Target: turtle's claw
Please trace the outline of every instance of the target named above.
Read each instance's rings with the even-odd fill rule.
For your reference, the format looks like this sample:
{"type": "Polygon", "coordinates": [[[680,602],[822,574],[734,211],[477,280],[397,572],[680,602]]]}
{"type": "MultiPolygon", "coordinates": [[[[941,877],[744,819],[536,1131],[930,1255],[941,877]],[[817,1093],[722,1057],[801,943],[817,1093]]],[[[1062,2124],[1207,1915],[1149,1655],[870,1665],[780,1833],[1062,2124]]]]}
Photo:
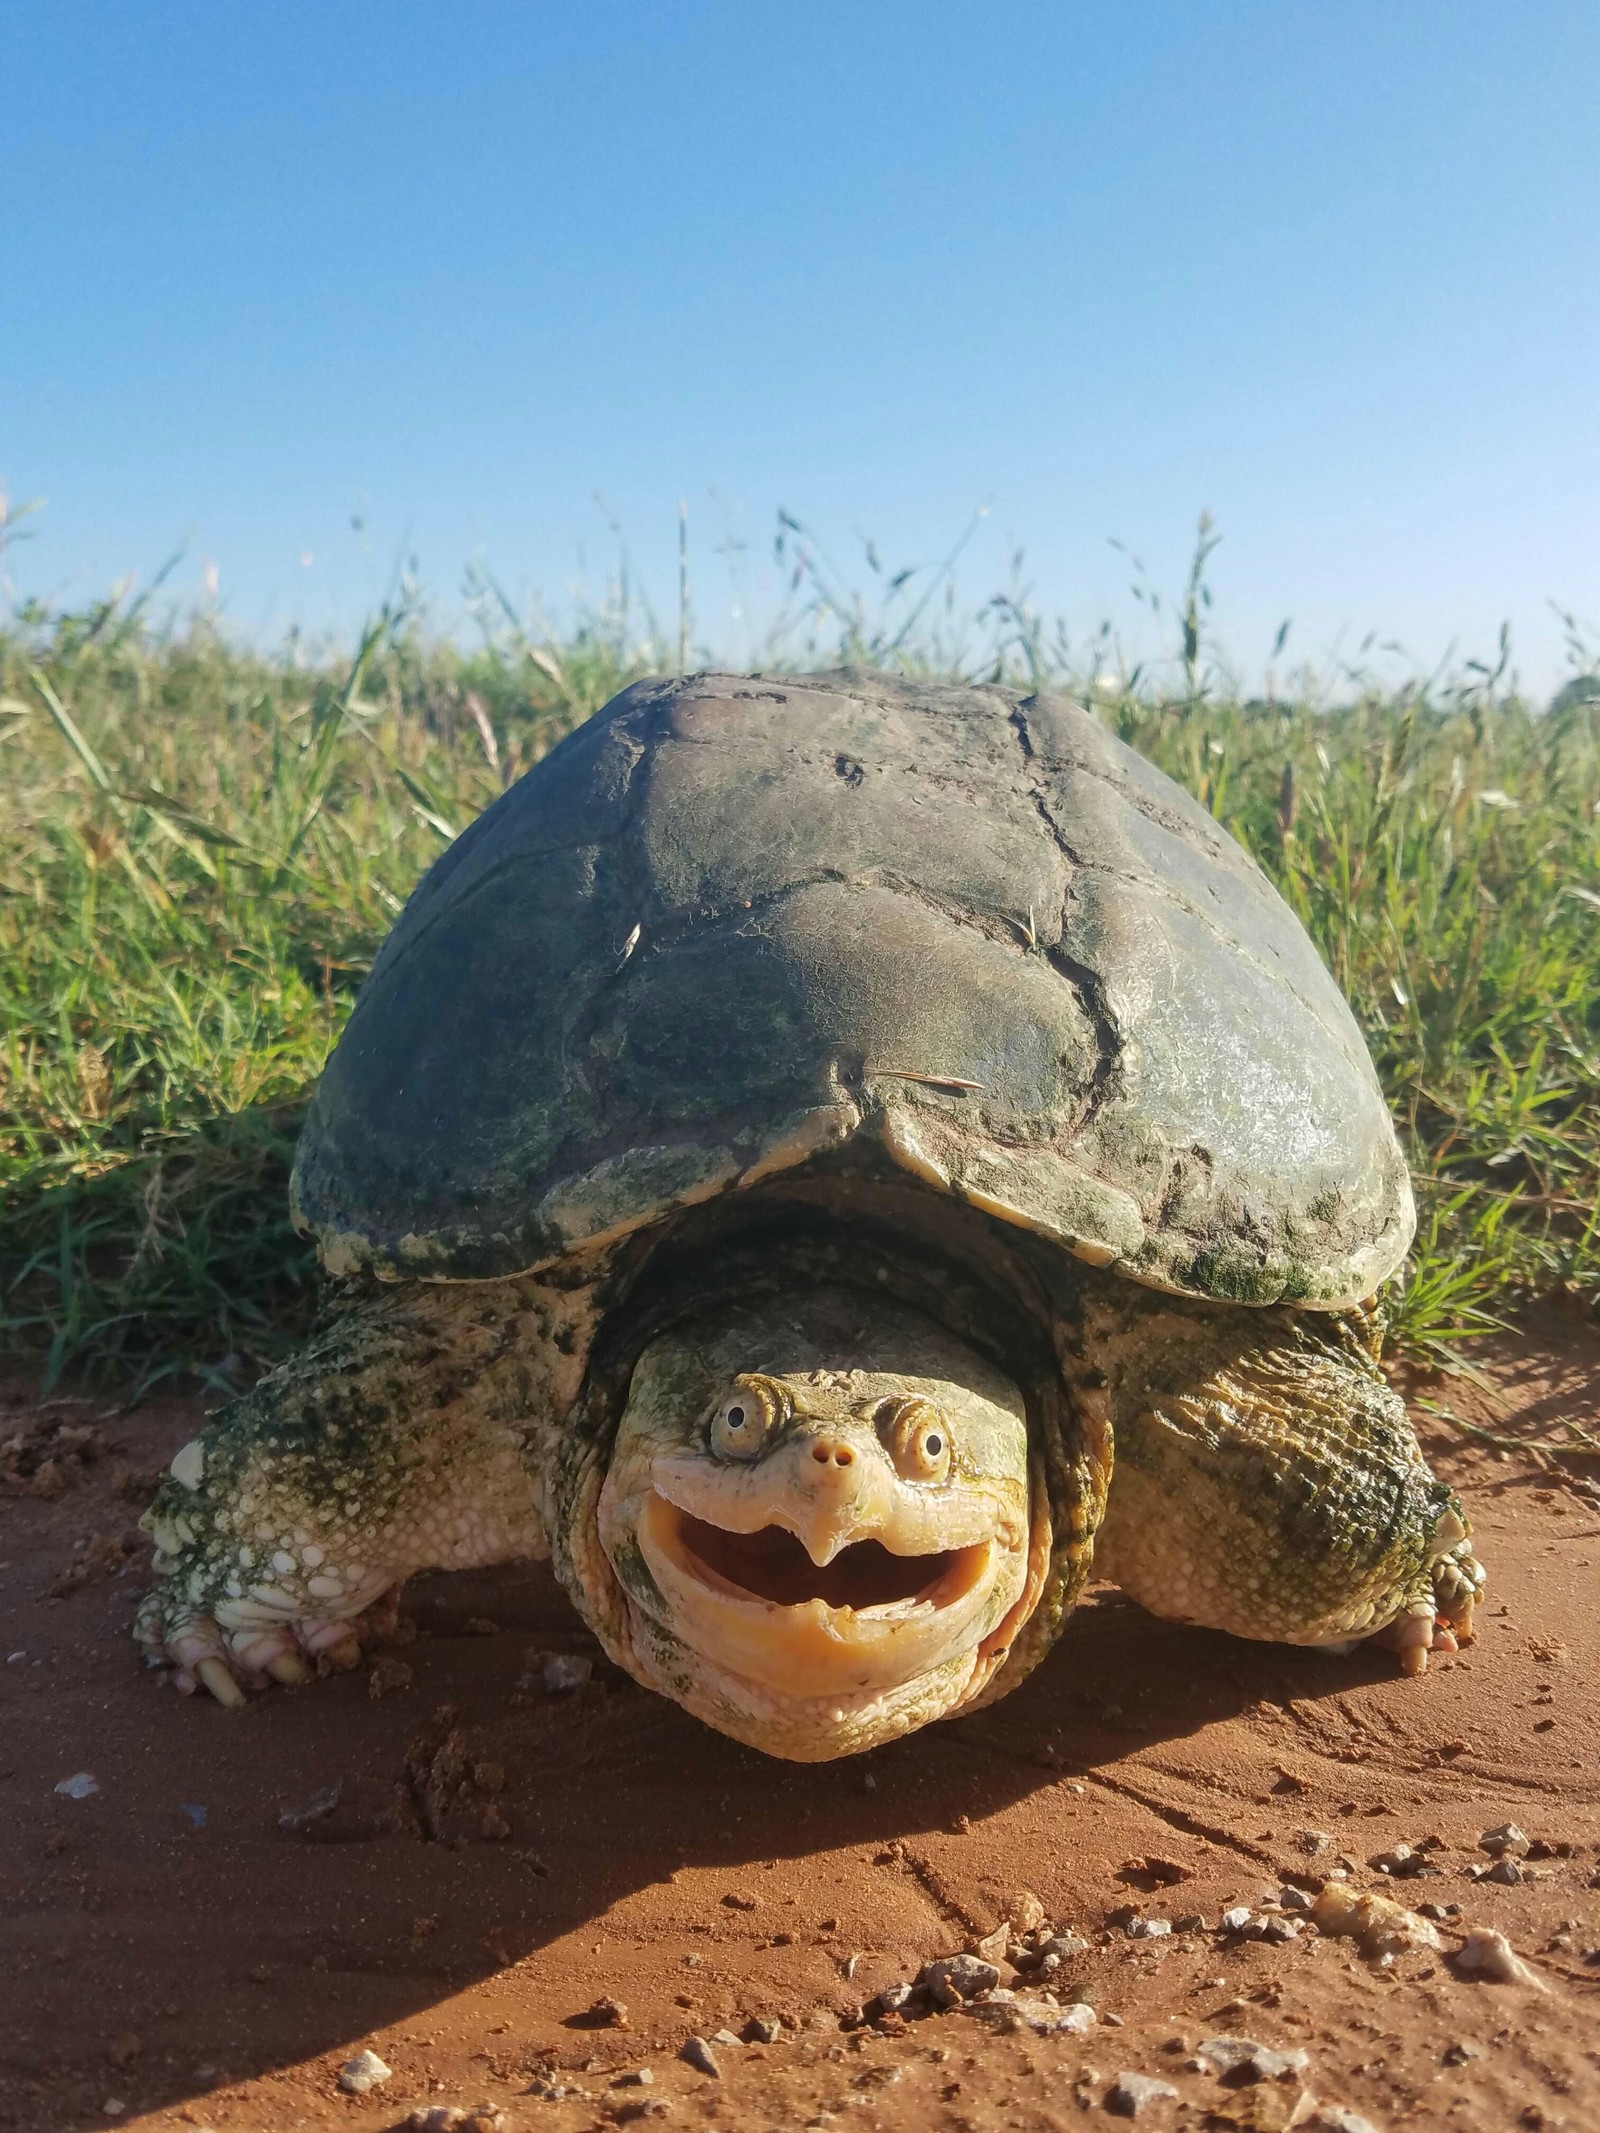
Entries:
{"type": "Polygon", "coordinates": [[[245,1693],[227,1663],[219,1658],[211,1657],[198,1660],[194,1670],[195,1678],[224,1708],[236,1708],[246,1703],[245,1693]]]}
{"type": "MultiPolygon", "coordinates": [[[[1446,1649],[1439,1632],[1439,1626],[1431,1613],[1408,1613],[1400,1615],[1366,1641],[1398,1654],[1402,1671],[1409,1676],[1418,1676],[1426,1671],[1431,1651],[1446,1649]]],[[[1451,1636],[1448,1648],[1455,1649],[1455,1640],[1451,1636]]]]}

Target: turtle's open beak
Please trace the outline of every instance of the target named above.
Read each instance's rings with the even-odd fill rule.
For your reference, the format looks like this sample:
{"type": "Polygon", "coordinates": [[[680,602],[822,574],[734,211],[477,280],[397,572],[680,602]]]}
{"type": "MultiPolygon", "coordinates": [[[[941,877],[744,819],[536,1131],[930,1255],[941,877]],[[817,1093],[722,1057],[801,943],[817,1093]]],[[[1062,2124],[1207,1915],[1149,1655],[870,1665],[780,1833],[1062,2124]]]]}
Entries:
{"type": "Polygon", "coordinates": [[[726,1672],[791,1697],[834,1697],[893,1687],[940,1666],[982,1637],[997,1575],[1026,1545],[992,1503],[961,1490],[913,1490],[898,1482],[888,1464],[847,1440],[805,1435],[772,1460],[732,1474],[694,1459],[660,1458],[637,1527],[638,1546],[678,1636],[726,1672]]]}
{"type": "Polygon", "coordinates": [[[834,1608],[861,1611],[924,1598],[935,1604],[945,1597],[952,1573],[963,1578],[984,1566],[989,1544],[897,1556],[878,1539],[857,1540],[842,1547],[824,1563],[817,1563],[794,1534],[775,1524],[751,1533],[735,1533],[669,1505],[675,1515],[675,1538],[679,1552],[705,1582],[738,1598],[764,1600],[783,1607],[819,1600],[834,1608]]]}

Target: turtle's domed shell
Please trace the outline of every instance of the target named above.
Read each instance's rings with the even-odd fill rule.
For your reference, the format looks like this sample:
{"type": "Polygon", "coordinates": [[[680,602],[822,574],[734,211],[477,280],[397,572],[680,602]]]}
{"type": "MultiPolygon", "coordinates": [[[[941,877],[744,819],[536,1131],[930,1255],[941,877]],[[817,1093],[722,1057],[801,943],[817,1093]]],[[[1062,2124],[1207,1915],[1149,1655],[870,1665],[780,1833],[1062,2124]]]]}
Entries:
{"type": "Polygon", "coordinates": [[[422,880],[382,950],[317,1091],[295,1164],[295,1210],[335,1271],[443,1278],[499,1277],[549,1263],[865,1135],[910,1171],[1101,1266],[1192,1296],[1339,1307],[1362,1298],[1403,1259],[1415,1222],[1405,1165],[1360,1031],[1307,935],[1252,859],[1182,790],[1066,699],[846,673],[789,678],[711,675],[635,684],[562,743],[471,825],[422,880]]]}

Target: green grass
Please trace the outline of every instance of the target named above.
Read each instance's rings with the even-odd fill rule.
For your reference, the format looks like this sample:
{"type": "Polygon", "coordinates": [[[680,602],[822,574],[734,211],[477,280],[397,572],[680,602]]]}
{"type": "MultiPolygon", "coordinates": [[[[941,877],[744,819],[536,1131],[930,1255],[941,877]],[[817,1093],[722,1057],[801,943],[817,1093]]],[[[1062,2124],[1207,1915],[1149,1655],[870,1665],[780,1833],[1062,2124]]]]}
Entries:
{"type": "MultiPolygon", "coordinates": [[[[288,1162],[306,1096],[378,944],[422,868],[497,791],[636,673],[676,663],[677,650],[617,603],[558,642],[525,632],[492,585],[481,583],[484,642],[474,654],[428,636],[409,611],[381,617],[352,661],[260,657],[229,643],[205,617],[160,628],[116,601],[72,615],[24,608],[0,636],[0,1349],[34,1355],[46,1381],[84,1367],[139,1386],[173,1374],[237,1380],[283,1350],[315,1307],[315,1265],[284,1212],[288,1162]]],[[[958,618],[948,569],[900,580],[869,564],[868,595],[847,591],[799,526],[779,530],[795,601],[761,658],[767,667],[855,661],[1076,689],[1119,734],[1184,782],[1260,859],[1315,937],[1366,1031],[1418,1177],[1422,1225],[1409,1281],[1391,1304],[1400,1346],[1438,1361],[1520,1299],[1557,1288],[1600,1297],[1600,688],[1581,678],[1542,716],[1481,667],[1388,693],[1348,675],[1332,690],[1303,677],[1280,698],[1243,700],[1214,666],[1206,640],[1205,541],[1176,615],[1177,649],[1167,668],[1104,679],[1115,648],[1105,633],[1078,650],[1043,629],[1014,590],[958,618]]]]}

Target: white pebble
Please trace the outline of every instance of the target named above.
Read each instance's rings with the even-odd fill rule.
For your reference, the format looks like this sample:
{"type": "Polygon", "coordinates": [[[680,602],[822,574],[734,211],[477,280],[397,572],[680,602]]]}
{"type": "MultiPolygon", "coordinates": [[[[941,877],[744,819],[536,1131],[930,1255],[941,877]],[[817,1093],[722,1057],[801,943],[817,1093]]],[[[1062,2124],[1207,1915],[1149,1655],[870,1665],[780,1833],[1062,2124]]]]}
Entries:
{"type": "Polygon", "coordinates": [[[344,2065],[339,2076],[339,2089],[354,2095],[364,2094],[390,2079],[393,2070],[369,2049],[365,2049],[344,2065]]]}
{"type": "Polygon", "coordinates": [[[546,1689],[553,1694],[570,1694],[584,1686],[593,1676],[593,1661],[578,1655],[556,1653],[546,1658],[541,1669],[541,1676],[546,1689]]]}

